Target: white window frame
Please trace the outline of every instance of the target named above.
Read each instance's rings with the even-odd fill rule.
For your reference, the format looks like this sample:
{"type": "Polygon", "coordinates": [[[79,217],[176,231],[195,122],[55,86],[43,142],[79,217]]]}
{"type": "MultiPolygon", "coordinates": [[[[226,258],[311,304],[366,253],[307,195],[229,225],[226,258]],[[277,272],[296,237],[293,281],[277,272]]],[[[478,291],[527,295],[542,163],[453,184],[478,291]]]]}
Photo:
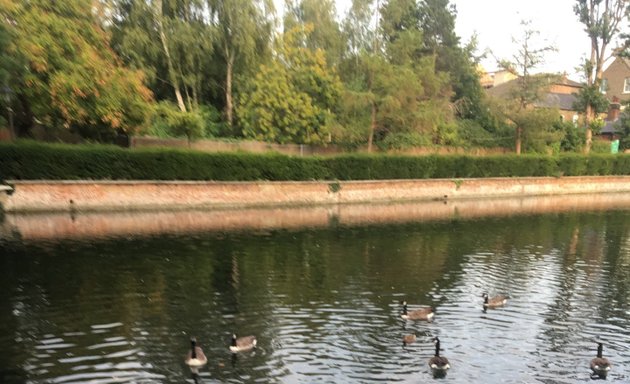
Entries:
{"type": "Polygon", "coordinates": [[[629,93],[630,93],[630,78],[625,78],[624,81],[624,87],[623,92],[624,94],[629,93]]]}
{"type": "MultiPolygon", "coordinates": [[[[604,77],[601,81],[600,87],[600,91],[602,94],[606,94],[608,89],[608,80],[605,78],[604,77]]],[[[625,86],[625,83],[624,84],[625,86]]]]}

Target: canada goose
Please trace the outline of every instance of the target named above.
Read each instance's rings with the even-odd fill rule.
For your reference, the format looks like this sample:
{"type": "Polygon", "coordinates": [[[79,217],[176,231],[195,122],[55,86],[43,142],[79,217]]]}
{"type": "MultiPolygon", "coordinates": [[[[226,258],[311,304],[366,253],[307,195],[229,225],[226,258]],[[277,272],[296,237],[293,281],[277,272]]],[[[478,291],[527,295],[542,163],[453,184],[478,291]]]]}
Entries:
{"type": "Polygon", "coordinates": [[[405,345],[413,343],[417,340],[417,335],[416,337],[415,331],[414,333],[405,335],[403,337],[403,345],[405,345]]]}
{"type": "Polygon", "coordinates": [[[403,307],[401,317],[406,320],[419,320],[432,321],[434,316],[434,312],[432,307],[428,307],[410,311],[408,311],[407,302],[403,301],[403,307]]]}
{"type": "Polygon", "coordinates": [[[231,343],[230,347],[230,351],[234,353],[239,352],[246,351],[252,349],[256,347],[257,341],[255,336],[246,336],[237,338],[235,334],[233,334],[231,343]]]}
{"type": "Polygon", "coordinates": [[[433,341],[435,345],[435,355],[429,359],[428,363],[434,375],[441,375],[445,374],[450,367],[449,361],[446,357],[440,356],[440,341],[438,337],[434,337],[433,341]]]}
{"type": "Polygon", "coordinates": [[[603,347],[603,343],[598,343],[597,353],[597,357],[593,358],[590,363],[590,367],[594,374],[600,377],[605,377],[611,369],[611,365],[607,358],[602,357],[603,347]]]}
{"type": "Polygon", "coordinates": [[[488,309],[489,308],[496,308],[504,306],[506,304],[509,297],[504,295],[500,295],[490,298],[487,293],[483,293],[482,296],[484,299],[483,307],[484,311],[488,309]]]}
{"type": "Polygon", "coordinates": [[[196,338],[191,338],[191,349],[188,353],[185,359],[185,364],[192,368],[197,368],[202,366],[207,363],[207,358],[204,353],[201,347],[196,345],[196,338]]]}

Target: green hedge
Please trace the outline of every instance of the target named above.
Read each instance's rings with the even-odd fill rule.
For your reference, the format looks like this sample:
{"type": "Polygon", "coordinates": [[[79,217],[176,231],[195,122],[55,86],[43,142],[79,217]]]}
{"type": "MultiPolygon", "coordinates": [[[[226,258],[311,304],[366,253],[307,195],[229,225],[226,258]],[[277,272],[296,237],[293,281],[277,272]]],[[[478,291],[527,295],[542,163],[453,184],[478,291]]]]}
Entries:
{"type": "Polygon", "coordinates": [[[35,179],[60,180],[86,179],[105,180],[195,180],[245,181],[262,180],[364,180],[387,179],[464,178],[535,176],[630,175],[630,155],[594,154],[587,156],[572,154],[557,156],[529,155],[495,155],[491,156],[441,155],[418,156],[350,154],[331,157],[297,157],[274,154],[226,153],[210,153],[165,149],[125,149],[111,146],[93,145],[76,146],[38,143],[29,141],[16,144],[0,144],[0,179],[31,180],[35,179]]]}

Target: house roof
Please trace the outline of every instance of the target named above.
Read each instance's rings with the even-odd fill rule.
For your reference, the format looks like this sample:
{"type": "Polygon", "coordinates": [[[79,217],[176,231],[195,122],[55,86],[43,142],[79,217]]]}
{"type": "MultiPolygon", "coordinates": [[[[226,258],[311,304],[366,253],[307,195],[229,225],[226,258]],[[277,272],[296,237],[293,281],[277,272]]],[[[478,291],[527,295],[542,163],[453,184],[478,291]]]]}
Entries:
{"type": "Polygon", "coordinates": [[[606,121],[600,132],[602,134],[615,134],[617,131],[617,124],[618,120],[614,120],[616,121],[606,121]]]}
{"type": "Polygon", "coordinates": [[[562,110],[574,111],[573,105],[576,100],[576,96],[573,94],[549,93],[544,95],[543,99],[536,103],[537,106],[542,107],[557,108],[562,110]]]}
{"type": "MultiPolygon", "coordinates": [[[[536,103],[536,106],[542,107],[557,108],[561,110],[573,110],[573,104],[577,97],[573,94],[553,93],[548,92],[541,95],[541,100],[536,103]]],[[[518,79],[515,79],[488,89],[486,92],[490,95],[499,98],[506,99],[512,97],[513,93],[518,85],[518,79]]],[[[578,88],[582,86],[580,83],[565,78],[550,83],[555,84],[566,85],[578,88]]]]}

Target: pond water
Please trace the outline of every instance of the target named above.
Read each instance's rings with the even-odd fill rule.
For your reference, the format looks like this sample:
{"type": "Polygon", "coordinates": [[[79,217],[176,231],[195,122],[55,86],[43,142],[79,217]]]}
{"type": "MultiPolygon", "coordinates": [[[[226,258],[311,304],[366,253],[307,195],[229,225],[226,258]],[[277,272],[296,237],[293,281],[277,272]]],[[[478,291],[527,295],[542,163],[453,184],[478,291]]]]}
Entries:
{"type": "Polygon", "coordinates": [[[614,363],[608,381],[630,383],[630,210],[602,211],[409,221],[401,223],[343,225],[332,219],[327,226],[263,230],[239,229],[52,239],[27,239],[18,235],[0,237],[0,383],[15,383],[301,383],[445,382],[456,383],[574,383],[592,381],[588,362],[595,356],[598,340],[604,344],[604,355],[614,363]],[[433,337],[440,336],[443,356],[449,357],[452,368],[444,378],[434,380],[426,362],[434,354],[433,337]],[[191,336],[195,336],[210,362],[195,375],[183,364],[191,336]],[[432,323],[401,320],[400,312],[403,299],[413,308],[429,304],[437,310],[432,323]],[[233,356],[227,348],[232,334],[257,336],[258,348],[233,356]],[[506,307],[482,312],[482,292],[510,295],[506,307]],[[417,342],[404,347],[401,337],[416,331],[417,342]]]}

